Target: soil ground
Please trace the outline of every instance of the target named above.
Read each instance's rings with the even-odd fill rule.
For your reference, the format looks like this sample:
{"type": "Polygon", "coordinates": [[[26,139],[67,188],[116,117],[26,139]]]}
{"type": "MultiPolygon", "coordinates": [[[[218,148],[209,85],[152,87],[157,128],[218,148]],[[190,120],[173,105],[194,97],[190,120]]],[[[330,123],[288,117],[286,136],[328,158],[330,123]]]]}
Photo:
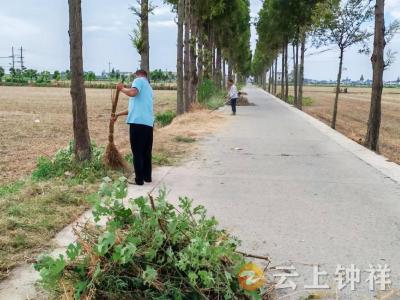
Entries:
{"type": "MultiPolygon", "coordinates": [[[[9,87],[0,87],[0,185],[12,182],[30,173],[36,165],[36,161],[39,156],[52,156],[59,149],[66,146],[72,138],[72,129],[71,102],[68,88],[9,87]]],[[[111,109],[110,90],[100,89],[86,89],[87,97],[89,127],[92,141],[99,145],[106,144],[108,136],[108,122],[111,109]]],[[[184,142],[176,141],[173,131],[165,136],[160,136],[159,132],[170,132],[163,129],[155,132],[155,152],[164,162],[172,163],[181,156],[187,147],[184,142]],[[164,158],[168,155],[168,161],[164,158]]],[[[163,112],[168,110],[175,111],[176,107],[176,91],[155,91],[155,112],[163,112]]],[[[124,154],[130,153],[128,134],[128,128],[121,117],[115,129],[116,144],[124,154]]],[[[203,124],[209,119],[204,113],[196,112],[196,116],[193,120],[200,128],[195,128],[195,132],[210,127],[203,124]],[[207,120],[201,120],[203,115],[207,120]]],[[[127,97],[121,95],[118,110],[124,110],[127,106],[127,97]]],[[[189,134],[190,128],[181,131],[175,127],[176,135],[189,134]]]]}
{"type": "MultiPolygon", "coordinates": [[[[363,143],[365,138],[370,105],[370,88],[361,88],[349,87],[347,94],[340,94],[338,111],[337,130],[358,143],[363,143]]],[[[393,161],[400,164],[400,89],[392,88],[385,88],[383,92],[382,107],[382,121],[380,139],[380,153],[393,161]]],[[[332,117],[333,103],[335,95],[333,87],[319,87],[305,86],[304,92],[304,96],[312,98],[314,103],[310,106],[304,107],[304,111],[308,113],[329,125],[332,117]]]]}

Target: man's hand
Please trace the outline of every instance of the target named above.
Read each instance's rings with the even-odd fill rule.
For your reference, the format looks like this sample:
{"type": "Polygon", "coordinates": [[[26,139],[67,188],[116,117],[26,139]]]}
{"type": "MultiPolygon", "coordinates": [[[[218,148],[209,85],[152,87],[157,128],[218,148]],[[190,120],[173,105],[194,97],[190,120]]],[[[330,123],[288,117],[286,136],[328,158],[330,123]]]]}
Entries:
{"type": "Polygon", "coordinates": [[[119,116],[118,114],[111,114],[111,116],[110,120],[114,123],[116,122],[119,116]]]}
{"type": "Polygon", "coordinates": [[[119,83],[116,85],[116,89],[119,91],[121,91],[124,87],[125,89],[125,85],[123,83],[119,83]]]}
{"type": "Polygon", "coordinates": [[[115,123],[117,121],[118,117],[123,116],[127,116],[128,114],[128,110],[124,110],[126,111],[122,111],[118,113],[112,113],[111,116],[110,121],[114,122],[115,123]]]}

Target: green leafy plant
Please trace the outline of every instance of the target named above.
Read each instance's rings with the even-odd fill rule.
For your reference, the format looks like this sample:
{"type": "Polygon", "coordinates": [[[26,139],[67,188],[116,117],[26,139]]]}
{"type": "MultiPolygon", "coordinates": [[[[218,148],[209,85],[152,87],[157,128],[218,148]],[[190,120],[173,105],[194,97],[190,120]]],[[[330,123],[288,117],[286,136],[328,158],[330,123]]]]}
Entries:
{"type": "Polygon", "coordinates": [[[214,82],[211,80],[207,79],[203,81],[202,82],[198,89],[198,97],[199,103],[200,103],[204,106],[210,109],[214,109],[219,107],[223,105],[225,101],[225,96],[223,91],[217,89],[214,82]]]}
{"type": "Polygon", "coordinates": [[[42,156],[38,158],[36,169],[32,172],[32,179],[36,181],[43,180],[47,180],[51,178],[63,176],[65,175],[80,181],[86,180],[93,181],[106,175],[106,170],[103,161],[104,149],[93,144],[92,147],[92,158],[90,161],[81,163],[76,161],[74,157],[73,142],[70,142],[69,146],[58,151],[53,158],[42,156]]]}
{"type": "Polygon", "coordinates": [[[200,103],[204,103],[214,95],[217,91],[215,84],[212,80],[206,79],[207,80],[203,80],[200,85],[198,91],[198,99],[200,103]]]}
{"type": "Polygon", "coordinates": [[[246,262],[244,256],[236,251],[239,241],[223,230],[217,228],[217,221],[213,218],[207,218],[204,206],[192,207],[192,200],[180,197],[178,208],[167,202],[165,190],[161,190],[157,199],[142,197],[130,201],[130,206],[125,206],[123,200],[127,194],[126,178],[122,177],[115,181],[105,178],[99,189],[97,201],[94,205],[93,215],[96,222],[107,220],[105,227],[85,226],[77,235],[77,242],[69,246],[65,256],[61,255],[57,259],[46,256],[39,259],[35,266],[40,273],[43,286],[57,295],[78,299],[219,299],[248,299],[252,297],[260,299],[260,292],[249,293],[241,289],[237,280],[238,271],[246,262]],[[73,289],[65,289],[66,285],[73,289]]]}
{"type": "Polygon", "coordinates": [[[155,115],[156,123],[162,127],[169,125],[173,120],[176,116],[175,112],[171,111],[164,111],[166,112],[158,113],[155,115]]]}
{"type": "MultiPolygon", "coordinates": [[[[308,97],[303,97],[303,100],[302,105],[305,106],[310,106],[314,104],[314,100],[312,98],[308,97]]],[[[294,103],[294,97],[291,95],[289,95],[288,99],[288,103],[293,105],[294,103]]]]}

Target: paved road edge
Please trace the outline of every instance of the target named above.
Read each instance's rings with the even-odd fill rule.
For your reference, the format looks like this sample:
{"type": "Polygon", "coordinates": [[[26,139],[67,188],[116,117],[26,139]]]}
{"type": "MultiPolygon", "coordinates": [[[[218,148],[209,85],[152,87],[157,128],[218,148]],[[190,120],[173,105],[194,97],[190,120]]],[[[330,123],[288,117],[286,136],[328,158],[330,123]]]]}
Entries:
{"type": "Polygon", "coordinates": [[[261,89],[259,89],[275,101],[286,107],[305,120],[321,132],[333,140],[338,144],[372,167],[376,169],[394,181],[400,184],[400,166],[395,163],[390,161],[385,157],[374,152],[357,143],[344,135],[328,126],[324,123],[310,115],[302,111],[261,89]]]}

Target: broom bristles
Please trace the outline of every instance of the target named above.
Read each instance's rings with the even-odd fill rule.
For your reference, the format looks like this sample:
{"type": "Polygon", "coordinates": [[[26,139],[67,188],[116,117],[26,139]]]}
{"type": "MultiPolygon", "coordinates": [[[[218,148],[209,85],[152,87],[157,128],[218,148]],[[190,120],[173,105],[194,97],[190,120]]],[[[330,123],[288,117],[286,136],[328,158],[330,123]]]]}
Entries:
{"type": "Polygon", "coordinates": [[[117,149],[114,143],[109,143],[107,147],[105,152],[104,161],[107,166],[112,169],[119,170],[123,170],[128,171],[129,167],[127,163],[123,158],[119,151],[117,149]]]}

